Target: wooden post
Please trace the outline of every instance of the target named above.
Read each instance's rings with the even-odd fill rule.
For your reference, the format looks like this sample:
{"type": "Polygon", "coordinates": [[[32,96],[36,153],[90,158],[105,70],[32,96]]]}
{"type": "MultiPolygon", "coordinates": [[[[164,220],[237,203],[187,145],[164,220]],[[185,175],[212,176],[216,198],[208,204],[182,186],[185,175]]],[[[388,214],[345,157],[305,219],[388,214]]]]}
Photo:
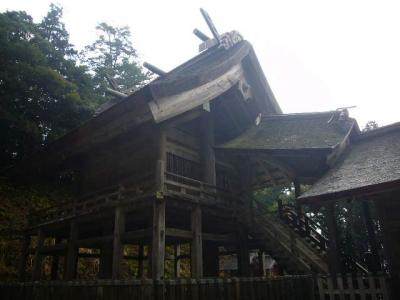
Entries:
{"type": "Polygon", "coordinates": [[[219,253],[218,246],[215,242],[205,241],[203,244],[204,269],[204,271],[203,269],[204,277],[218,277],[219,267],[219,253]]]}
{"type": "Polygon", "coordinates": [[[152,244],[152,259],[151,263],[152,267],[152,279],[163,279],[164,275],[164,270],[165,248],[165,203],[164,199],[154,199],[153,208],[153,221],[152,244]]]}
{"type": "Polygon", "coordinates": [[[250,260],[248,244],[248,237],[247,233],[243,228],[239,228],[239,233],[238,231],[239,237],[239,251],[238,255],[239,269],[240,276],[250,276],[250,260]]]}
{"type": "Polygon", "coordinates": [[[158,133],[158,146],[157,144],[158,150],[157,148],[158,154],[155,168],[156,176],[156,198],[160,199],[163,198],[164,185],[165,177],[165,173],[167,156],[166,143],[167,143],[166,138],[166,132],[165,128],[161,127],[160,126],[158,133]]]}
{"type": "Polygon", "coordinates": [[[112,272],[112,279],[120,279],[121,277],[123,255],[123,251],[122,236],[125,230],[125,216],[122,207],[118,206],[115,209],[114,223],[113,242],[113,249],[112,272]]]}
{"type": "Polygon", "coordinates": [[[211,113],[205,111],[201,118],[202,126],[202,149],[203,171],[203,180],[207,183],[211,185],[216,185],[216,180],[215,157],[215,153],[213,148],[214,144],[214,125],[211,113]]]}
{"type": "Polygon", "coordinates": [[[39,280],[41,279],[42,267],[42,263],[43,257],[41,253],[40,252],[43,246],[45,237],[44,234],[42,227],[38,229],[37,239],[37,243],[34,260],[32,276],[32,280],[34,281],[39,280]]]}
{"type": "Polygon", "coordinates": [[[296,202],[295,207],[297,217],[296,220],[296,224],[300,234],[301,232],[302,234],[301,222],[302,212],[302,208],[300,204],[298,203],[297,198],[300,196],[301,192],[301,186],[297,179],[293,181],[294,185],[296,202]]]}
{"type": "Polygon", "coordinates": [[[180,244],[175,244],[174,247],[174,272],[175,278],[179,278],[180,276],[180,244]]]}
{"type": "Polygon", "coordinates": [[[258,252],[259,268],[259,276],[265,277],[266,276],[265,269],[264,258],[264,254],[262,250],[260,249],[258,252]]]}
{"type": "Polygon", "coordinates": [[[366,225],[369,243],[371,248],[371,251],[373,259],[373,266],[368,266],[373,268],[369,271],[376,272],[380,271],[381,267],[380,268],[379,248],[378,243],[376,238],[374,226],[370,211],[369,203],[365,199],[362,203],[363,212],[364,216],[364,220],[366,225]]]}
{"type": "Polygon", "coordinates": [[[113,244],[111,243],[105,243],[101,246],[100,251],[100,257],[99,274],[99,278],[102,279],[108,279],[112,277],[112,270],[113,250],[113,244]]]}
{"type": "Polygon", "coordinates": [[[138,249],[138,277],[140,278],[144,278],[144,246],[143,244],[139,244],[138,249]]]}
{"type": "Polygon", "coordinates": [[[202,242],[202,216],[201,207],[197,204],[193,209],[191,215],[191,228],[193,236],[191,247],[191,261],[192,277],[197,278],[201,278],[203,275],[203,265],[202,242]]]}
{"type": "Polygon", "coordinates": [[[71,280],[75,278],[76,276],[78,253],[79,248],[77,247],[76,243],[78,236],[78,228],[76,223],[73,219],[70,224],[70,234],[67,245],[67,249],[65,269],[64,278],[66,280],[71,280]]]}
{"type": "Polygon", "coordinates": [[[31,237],[28,235],[24,235],[21,246],[21,254],[19,263],[18,276],[20,282],[21,280],[21,282],[26,280],[26,266],[29,253],[29,249],[31,237]]]}
{"type": "MultiPolygon", "coordinates": [[[[59,255],[58,254],[54,254],[52,257],[51,270],[51,280],[57,280],[58,276],[59,259],[59,255]]],[[[61,241],[61,239],[59,238],[55,238],[55,243],[56,245],[60,243],[61,241]]]]}
{"type": "Polygon", "coordinates": [[[326,205],[326,221],[328,229],[328,257],[330,273],[334,276],[341,272],[341,263],[339,255],[338,242],[338,234],[336,221],[335,214],[335,204],[336,203],[332,202],[326,205]]]}

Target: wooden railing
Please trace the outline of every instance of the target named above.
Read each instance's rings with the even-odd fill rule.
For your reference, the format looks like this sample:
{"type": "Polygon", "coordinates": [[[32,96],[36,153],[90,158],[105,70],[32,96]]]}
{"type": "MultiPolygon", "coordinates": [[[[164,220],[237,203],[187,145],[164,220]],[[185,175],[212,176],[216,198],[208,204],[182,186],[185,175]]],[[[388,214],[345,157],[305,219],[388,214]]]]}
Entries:
{"type": "Polygon", "coordinates": [[[165,172],[165,179],[164,183],[165,187],[165,191],[167,194],[174,195],[181,197],[187,197],[187,198],[202,202],[206,204],[220,205],[228,207],[232,207],[233,204],[243,202],[239,197],[235,196],[232,192],[207,183],[202,181],[197,180],[168,172],[165,172]]]}
{"type": "Polygon", "coordinates": [[[325,251],[328,247],[328,241],[326,229],[303,213],[299,215],[296,211],[294,206],[290,205],[282,205],[278,211],[280,219],[282,220],[296,230],[302,236],[309,239],[311,243],[315,243],[321,251],[325,251]]]}
{"type": "MultiPolygon", "coordinates": [[[[84,195],[76,199],[58,204],[52,207],[37,211],[32,216],[31,224],[34,225],[63,220],[85,214],[93,213],[110,206],[114,206],[124,200],[132,200],[144,194],[142,188],[147,184],[152,185],[146,189],[150,194],[156,192],[157,186],[157,179],[154,178],[155,172],[146,174],[133,183],[123,183],[105,188],[89,194],[84,195]]],[[[227,207],[232,207],[233,202],[241,202],[239,198],[234,196],[231,192],[206,183],[201,181],[164,171],[163,166],[158,171],[162,171],[163,176],[159,179],[162,183],[164,193],[177,196],[190,198],[208,204],[219,205],[227,207]]]]}
{"type": "MultiPolygon", "coordinates": [[[[327,231],[326,229],[303,213],[298,213],[293,205],[280,205],[278,208],[278,214],[280,219],[289,225],[299,234],[306,239],[313,245],[316,245],[319,251],[327,251],[329,241],[327,231]]],[[[357,271],[366,274],[370,273],[369,272],[368,268],[362,263],[358,261],[352,257],[344,257],[348,263],[354,266],[357,271]]]]}
{"type": "Polygon", "coordinates": [[[146,174],[133,183],[128,182],[117,185],[110,186],[95,192],[89,193],[73,200],[62,202],[54,206],[34,212],[31,216],[30,224],[33,226],[49,222],[59,221],[86,214],[97,212],[107,207],[114,206],[122,201],[131,200],[141,196],[146,195],[150,188],[148,185],[154,186],[154,172],[146,174]]]}

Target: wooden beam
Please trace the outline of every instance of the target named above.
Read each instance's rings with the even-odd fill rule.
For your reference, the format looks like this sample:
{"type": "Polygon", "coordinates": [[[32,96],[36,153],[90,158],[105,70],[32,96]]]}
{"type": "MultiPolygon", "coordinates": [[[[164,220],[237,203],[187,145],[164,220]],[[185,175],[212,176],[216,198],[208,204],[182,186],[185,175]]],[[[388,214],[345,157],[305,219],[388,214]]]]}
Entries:
{"type": "Polygon", "coordinates": [[[24,235],[21,246],[21,252],[19,264],[18,273],[18,278],[20,282],[22,282],[26,280],[26,267],[27,261],[29,254],[29,248],[31,239],[30,235],[24,235]]]}
{"type": "Polygon", "coordinates": [[[198,29],[197,28],[193,30],[193,32],[198,38],[204,42],[205,41],[209,40],[210,38],[205,34],[198,29]]]}
{"type": "Polygon", "coordinates": [[[240,63],[233,66],[222,75],[210,81],[199,86],[176,95],[172,95],[157,99],[157,101],[153,100],[148,103],[155,122],[158,123],[174,117],[201,105],[208,102],[228,90],[238,82],[243,77],[243,70],[240,63]]]}
{"type": "Polygon", "coordinates": [[[42,228],[38,228],[37,239],[37,244],[34,259],[34,261],[32,273],[32,281],[36,281],[41,279],[42,267],[43,256],[40,252],[42,247],[43,247],[45,237],[44,232],[42,228]]]}
{"type": "Polygon", "coordinates": [[[151,238],[152,234],[152,228],[146,228],[144,229],[137,229],[139,230],[125,232],[122,237],[123,241],[126,242],[131,242],[140,241],[147,238],[151,238]]]}
{"type": "MultiPolygon", "coordinates": [[[[237,241],[237,240],[234,234],[220,234],[206,233],[202,233],[202,240],[204,240],[216,242],[229,243],[237,241]]],[[[181,239],[190,240],[194,239],[193,238],[193,231],[186,230],[175,228],[166,228],[166,236],[169,237],[173,237],[181,239]]]]}
{"type": "Polygon", "coordinates": [[[225,243],[233,243],[237,242],[237,239],[235,235],[233,234],[218,234],[206,233],[202,233],[202,239],[206,241],[216,242],[225,243]]]}
{"type": "Polygon", "coordinates": [[[66,280],[71,280],[75,278],[76,276],[78,253],[77,239],[78,235],[78,228],[76,223],[73,219],[70,224],[70,232],[68,241],[67,246],[67,251],[65,263],[64,278],[66,280]]]}
{"type": "Polygon", "coordinates": [[[150,71],[160,76],[163,76],[168,73],[151,64],[146,62],[145,63],[144,61],[143,66],[146,68],[150,71]]]}
{"type": "Polygon", "coordinates": [[[120,98],[124,98],[128,97],[128,95],[119,91],[109,88],[106,88],[106,91],[111,94],[120,98]]]}
{"type": "Polygon", "coordinates": [[[218,42],[218,44],[220,40],[220,36],[216,28],[208,13],[202,8],[200,8],[200,11],[210,30],[213,36],[218,42]]]}
{"type": "Polygon", "coordinates": [[[153,225],[152,248],[152,279],[164,279],[164,271],[165,249],[165,199],[154,199],[153,208],[153,225]]]}
{"type": "Polygon", "coordinates": [[[123,250],[122,237],[124,233],[125,229],[125,214],[121,206],[115,208],[114,230],[113,235],[113,250],[112,273],[112,279],[120,279],[121,277],[123,254],[123,250]]]}
{"type": "Polygon", "coordinates": [[[179,229],[177,228],[166,228],[166,236],[178,238],[187,240],[191,240],[193,238],[193,234],[192,231],[179,229]]]}
{"type": "Polygon", "coordinates": [[[191,274],[193,278],[201,278],[203,275],[203,265],[202,242],[202,215],[200,205],[196,205],[193,209],[191,213],[191,228],[193,236],[191,247],[191,274]]]}

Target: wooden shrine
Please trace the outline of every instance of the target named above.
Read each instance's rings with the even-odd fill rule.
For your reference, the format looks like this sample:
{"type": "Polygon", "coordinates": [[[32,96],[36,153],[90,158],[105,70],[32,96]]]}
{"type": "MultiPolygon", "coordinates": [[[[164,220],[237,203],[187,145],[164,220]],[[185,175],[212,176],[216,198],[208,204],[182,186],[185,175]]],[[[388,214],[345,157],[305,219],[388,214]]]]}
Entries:
{"type": "MultiPolygon", "coordinates": [[[[219,258],[223,255],[236,255],[239,276],[264,275],[263,256],[266,252],[277,261],[285,273],[294,274],[325,273],[339,273],[338,255],[333,206],[328,204],[328,233],[303,213],[301,205],[325,205],[325,196],[331,200],[342,196],[342,191],[331,191],[323,179],[338,168],[365,141],[379,133],[362,134],[355,120],[350,118],[346,109],[315,113],[283,114],[271,90],[251,45],[235,31],[219,35],[207,14],[202,11],[213,36],[209,38],[198,30],[194,32],[202,41],[200,54],[169,72],[165,72],[154,66],[145,64],[158,77],[134,93],[125,95],[110,82],[115,99],[103,105],[91,120],[53,143],[24,162],[25,177],[42,177],[50,182],[68,185],[74,192],[73,200],[59,204],[32,219],[31,226],[25,231],[19,274],[21,281],[43,279],[43,259],[51,257],[51,279],[76,280],[78,259],[90,257],[99,259],[98,278],[122,279],[124,262],[131,260],[138,261],[138,278],[164,279],[167,246],[174,248],[173,260],[175,277],[179,277],[180,260],[190,260],[191,278],[216,277],[219,273],[219,258]],[[268,215],[265,205],[252,198],[252,191],[262,187],[293,184],[299,201],[297,207],[289,208],[278,202],[279,216],[268,215]],[[259,270],[253,271],[249,252],[258,254],[259,270]],[[138,255],[132,256],[124,250],[127,245],[138,246],[138,255]],[[34,253],[32,272],[27,274],[27,257],[34,253]],[[301,195],[300,184],[313,185],[309,191],[301,195]],[[190,243],[190,252],[183,255],[180,247],[190,243]],[[79,249],[93,249],[88,254],[79,249]]],[[[390,187],[390,194],[399,187],[398,179],[373,182],[374,186],[390,187]]],[[[395,206],[397,202],[380,200],[382,214],[390,214],[389,204],[395,206]]],[[[384,218],[392,229],[398,222],[397,216],[384,218]]],[[[394,147],[389,143],[381,155],[389,158],[394,147]]],[[[388,168],[385,178],[398,174],[398,169],[388,168]]],[[[399,166],[398,155],[386,165],[399,166]]],[[[356,188],[367,192],[368,181],[356,188]]],[[[348,170],[350,178],[359,171],[348,170]]],[[[363,168],[380,169],[379,164],[363,168]]],[[[395,139],[400,137],[395,129],[395,139]]],[[[364,272],[360,263],[354,262],[364,272]]]]}

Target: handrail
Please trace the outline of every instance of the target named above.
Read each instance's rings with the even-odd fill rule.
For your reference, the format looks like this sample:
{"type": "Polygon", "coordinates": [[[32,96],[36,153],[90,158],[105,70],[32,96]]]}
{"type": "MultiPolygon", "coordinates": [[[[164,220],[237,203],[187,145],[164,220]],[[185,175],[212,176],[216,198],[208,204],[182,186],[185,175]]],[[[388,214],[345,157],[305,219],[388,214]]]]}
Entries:
{"type": "MultiPolygon", "coordinates": [[[[329,241],[328,235],[326,229],[306,215],[307,214],[301,213],[299,218],[299,216],[293,205],[283,205],[282,208],[282,213],[278,216],[285,222],[292,223],[294,227],[298,229],[303,236],[311,238],[318,241],[319,245],[322,250],[327,250],[329,241]],[[310,229],[314,233],[316,237],[312,237],[310,229]]],[[[368,269],[361,263],[352,257],[346,258],[358,269],[364,273],[369,273],[368,269]]]]}

